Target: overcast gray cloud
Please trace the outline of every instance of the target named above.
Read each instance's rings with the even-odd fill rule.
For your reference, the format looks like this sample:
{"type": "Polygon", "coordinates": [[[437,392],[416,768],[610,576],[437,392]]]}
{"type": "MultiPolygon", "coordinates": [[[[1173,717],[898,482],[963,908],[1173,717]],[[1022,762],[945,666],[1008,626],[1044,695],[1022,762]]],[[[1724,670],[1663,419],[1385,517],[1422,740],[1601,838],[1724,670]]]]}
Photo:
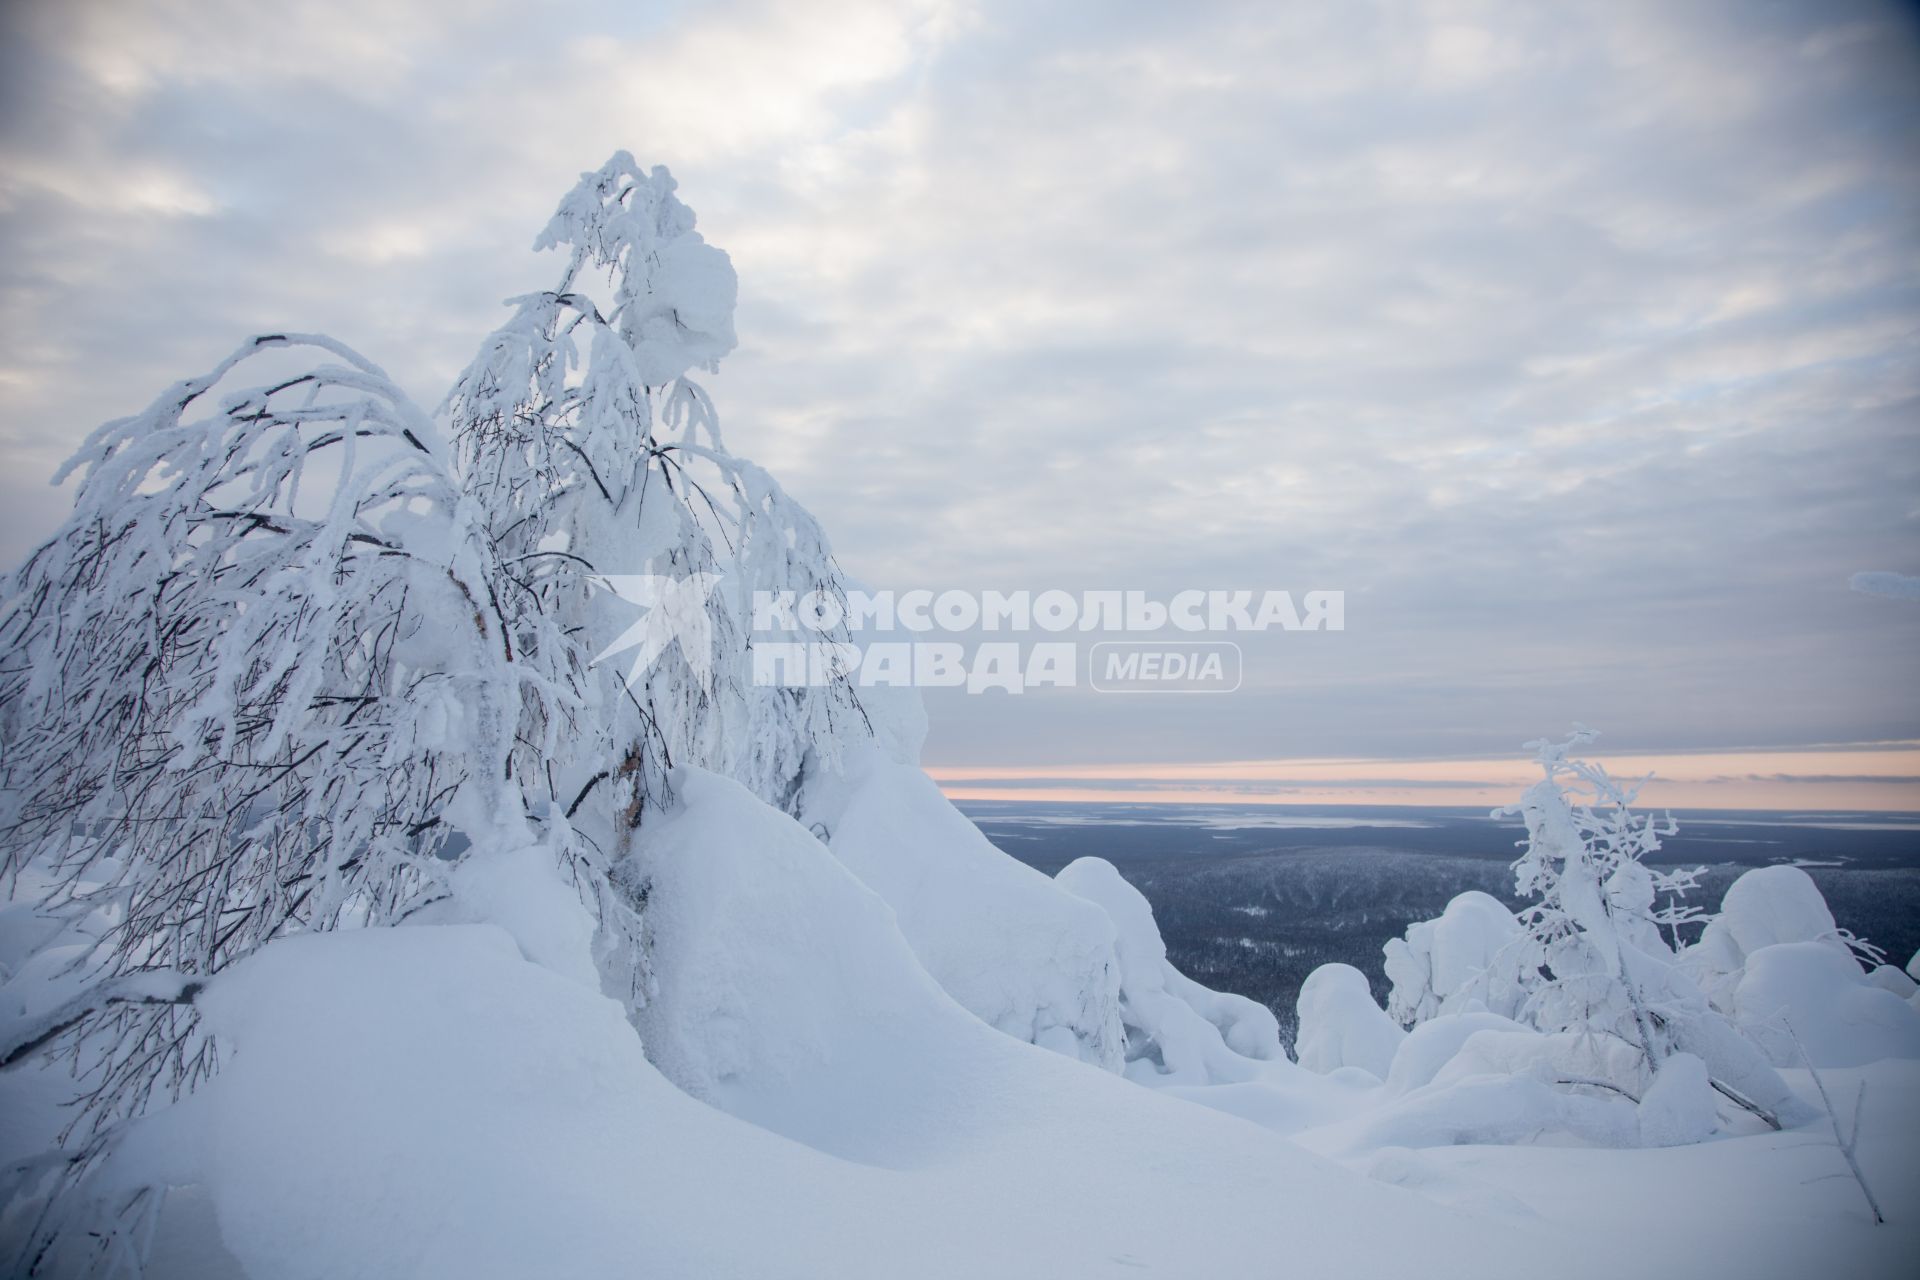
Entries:
{"type": "Polygon", "coordinates": [[[261,329],[322,328],[365,350],[431,403],[511,295],[553,274],[523,249],[571,178],[619,146],[666,165],[741,273],[740,349],[713,384],[733,444],[769,466],[822,517],[850,571],[878,586],[1346,588],[1348,632],[1273,637],[1249,650],[1247,689],[1232,698],[1124,699],[1081,692],[937,700],[933,759],[996,764],[1496,751],[1579,718],[1646,749],[1825,743],[1920,737],[1920,610],[1847,589],[1855,571],[1920,572],[1920,40],[1903,9],[1873,4],[946,4],[500,6],[386,3],[14,5],[1,69],[0,550],[15,557],[59,518],[44,478],[82,433],[261,329]]]}

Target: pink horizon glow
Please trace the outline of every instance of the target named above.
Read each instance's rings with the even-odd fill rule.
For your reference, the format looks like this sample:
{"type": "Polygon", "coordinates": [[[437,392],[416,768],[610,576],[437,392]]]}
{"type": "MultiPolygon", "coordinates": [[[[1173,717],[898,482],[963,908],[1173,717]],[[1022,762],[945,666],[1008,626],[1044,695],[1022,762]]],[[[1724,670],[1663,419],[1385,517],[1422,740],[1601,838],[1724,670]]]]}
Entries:
{"type": "MultiPolygon", "coordinates": [[[[1483,758],[1395,760],[1331,759],[1080,765],[1016,768],[969,765],[929,766],[929,771],[950,799],[1133,803],[1225,803],[1271,805],[1338,805],[1493,806],[1512,801],[1538,774],[1525,759],[1483,758]]],[[[1616,777],[1631,779],[1653,774],[1639,795],[1647,807],[1776,810],[1920,811],[1920,743],[1900,742],[1818,748],[1687,752],[1592,752],[1616,777]]]]}

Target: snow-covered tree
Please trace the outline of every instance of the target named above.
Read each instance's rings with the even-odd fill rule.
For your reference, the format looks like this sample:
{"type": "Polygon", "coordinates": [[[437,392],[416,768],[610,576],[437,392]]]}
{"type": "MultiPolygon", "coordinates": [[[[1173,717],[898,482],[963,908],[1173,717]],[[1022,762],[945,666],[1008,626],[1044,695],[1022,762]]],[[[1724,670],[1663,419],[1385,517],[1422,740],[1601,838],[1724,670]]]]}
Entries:
{"type": "Polygon", "coordinates": [[[816,522],[764,471],[725,449],[714,404],[690,373],[713,368],[734,345],[735,276],[726,256],[703,241],[665,168],[644,172],[621,152],[567,195],[534,247],[566,250],[567,263],[555,289],[510,300],[515,311],[458,379],[443,406],[457,446],[461,473],[506,564],[543,566],[527,588],[568,635],[617,636],[630,607],[602,587],[610,576],[716,577],[712,614],[716,660],[710,681],[687,663],[656,663],[623,689],[624,663],[585,670],[597,654],[576,645],[569,663],[590,688],[603,738],[581,760],[582,774],[560,778],[561,791],[597,805],[596,836],[622,842],[670,764],[695,763],[735,777],[768,801],[790,808],[810,750],[831,756],[842,735],[865,736],[865,719],[847,681],[789,688],[752,682],[748,609],[756,590],[845,597],[827,542],[816,522]]]}
{"type": "Polygon", "coordinates": [[[1523,932],[1515,951],[1530,1020],[1546,1030],[1596,1029],[1633,1041],[1655,1066],[1667,1054],[1642,989],[1636,955],[1674,953],[1659,931],[1676,932],[1700,916],[1677,899],[1697,883],[1697,871],[1656,871],[1641,860],[1677,829],[1674,822],[1632,812],[1638,788],[1615,781],[1601,765],[1574,757],[1572,751],[1598,736],[1581,728],[1564,742],[1537,741],[1527,744],[1544,775],[1525,792],[1517,804],[1494,811],[1494,818],[1521,817],[1528,831],[1521,858],[1514,863],[1517,893],[1535,901],[1517,914],[1523,932]]]}
{"type": "Polygon", "coordinates": [[[256,337],[206,374],[171,387],[142,413],[100,427],[62,471],[79,477],[71,519],[0,584],[0,869],[61,942],[64,999],[0,1032],[0,1063],[51,1050],[71,1053],[88,1098],[74,1127],[76,1165],[111,1141],[117,1125],[217,1069],[217,1052],[198,1028],[192,1003],[208,978],[284,933],[399,922],[449,899],[458,868],[479,859],[537,849],[594,913],[602,984],[635,1005],[645,1000],[644,886],[619,882],[612,870],[637,839],[669,767],[689,762],[732,775],[767,802],[789,807],[811,762],[868,729],[846,681],[790,690],[752,682],[746,611],[755,589],[842,592],[819,526],[761,470],[725,449],[711,399],[688,375],[732,350],[733,268],[700,238],[665,169],[642,172],[624,152],[580,181],[536,244],[568,253],[559,287],[521,298],[433,416],[419,410],[379,367],[328,337],[285,334],[256,337]],[[635,612],[609,585],[625,574],[700,583],[714,652],[664,654],[633,678],[603,650],[635,612]],[[610,296],[588,296],[597,271],[610,296]]]}
{"type": "Polygon", "coordinates": [[[1632,811],[1640,785],[1619,783],[1599,764],[1573,755],[1598,735],[1578,728],[1566,741],[1529,743],[1543,774],[1514,805],[1494,812],[1495,817],[1520,816],[1528,829],[1522,856],[1515,863],[1517,892],[1535,901],[1517,913],[1522,935],[1505,953],[1516,985],[1528,994],[1520,1016],[1543,1031],[1597,1038],[1630,1047],[1644,1081],[1595,1081],[1620,1090],[1652,1081],[1669,1058],[1682,1053],[1701,1060],[1715,1091],[1776,1127],[1806,1118],[1808,1111],[1756,1048],[1713,1006],[1677,964],[1684,929],[1707,918],[1678,899],[1697,884],[1698,870],[1659,871],[1642,862],[1677,825],[1632,811]]]}
{"type": "Polygon", "coordinates": [[[375,366],[324,337],[274,335],[253,340],[206,375],[174,386],[143,413],[100,428],[68,466],[81,472],[73,518],[8,580],[0,623],[1,820],[7,872],[47,876],[42,912],[109,907],[116,921],[87,963],[112,978],[146,972],[145,999],[89,1013],[114,1025],[116,1049],[97,1076],[94,1098],[111,1114],[138,1109],[156,1086],[190,1084],[212,1061],[176,1004],[201,979],[288,929],[396,921],[434,893],[435,869],[457,835],[476,840],[483,825],[523,823],[523,805],[499,785],[552,748],[578,702],[562,678],[518,658],[515,644],[540,618],[503,613],[500,567],[430,423],[375,366]],[[208,402],[228,376],[273,351],[314,357],[306,367],[208,402]],[[159,973],[179,989],[160,1001],[159,973]]]}
{"type": "Polygon", "coordinates": [[[1530,901],[1508,921],[1490,918],[1491,901],[1455,901],[1440,921],[1417,924],[1387,947],[1388,971],[1395,984],[1388,1006],[1402,1022],[1419,1023],[1444,1013],[1484,1011],[1512,1018],[1544,1035],[1521,1056],[1556,1084],[1642,1098],[1667,1063],[1679,1054],[1700,1060],[1713,1090],[1776,1126],[1806,1118],[1808,1108],[1783,1082],[1760,1049],[1694,983],[1683,960],[1687,931],[1710,920],[1680,899],[1697,884],[1697,870],[1654,868],[1643,861],[1678,829],[1672,820],[1634,812],[1639,784],[1622,784],[1598,764],[1575,754],[1598,735],[1581,728],[1564,741],[1528,743],[1542,774],[1514,805],[1494,811],[1494,818],[1520,817],[1527,831],[1515,869],[1517,894],[1530,901]]]}

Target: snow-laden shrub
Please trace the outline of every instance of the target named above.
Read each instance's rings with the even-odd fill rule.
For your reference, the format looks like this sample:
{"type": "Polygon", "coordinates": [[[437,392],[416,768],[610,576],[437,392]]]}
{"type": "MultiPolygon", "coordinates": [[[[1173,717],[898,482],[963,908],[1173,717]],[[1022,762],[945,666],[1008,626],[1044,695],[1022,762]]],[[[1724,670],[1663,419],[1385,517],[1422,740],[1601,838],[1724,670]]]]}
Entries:
{"type": "Polygon", "coordinates": [[[1727,889],[1720,913],[1709,921],[1699,941],[1682,952],[1677,965],[1775,1066],[1854,1066],[1888,1057],[1920,1057],[1920,1014],[1910,1002],[1917,987],[1900,969],[1880,963],[1880,951],[1837,926],[1815,882],[1799,867],[1780,865],[1748,870],[1727,889]]]}
{"type": "Polygon", "coordinates": [[[1838,928],[1820,890],[1804,869],[1795,866],[1777,865],[1747,870],[1727,888],[1718,915],[1708,924],[1700,945],[1704,950],[1710,940],[1722,934],[1743,958],[1765,947],[1783,943],[1816,942],[1840,954],[1849,954],[1846,935],[1838,928]]]}
{"type": "Polygon", "coordinates": [[[1221,1084],[1251,1080],[1262,1074],[1262,1064],[1284,1062],[1277,1022],[1269,1008],[1243,997],[1212,991],[1178,972],[1167,959],[1165,946],[1146,899],[1106,860],[1085,856],[1065,866],[1055,881],[1071,894],[1098,906],[1111,922],[1119,968],[1119,1016],[1125,1031],[1125,1073],[1132,1079],[1161,1086],[1221,1084]]]}
{"type": "Polygon", "coordinates": [[[1403,1042],[1389,1074],[1384,1105],[1350,1125],[1347,1140],[1353,1147],[1511,1144],[1571,1137],[1591,1145],[1618,1147],[1670,1146],[1702,1141],[1718,1130],[1717,1095],[1704,1062],[1688,1053],[1670,1054],[1657,1076],[1648,1072],[1645,1058],[1620,1041],[1572,1033],[1543,1034],[1486,1012],[1444,1015],[1418,1026],[1403,1042]]]}
{"type": "Polygon", "coordinates": [[[1734,993],[1750,957],[1766,947],[1786,943],[1812,943],[1850,960],[1855,948],[1852,936],[1838,928],[1817,885],[1802,868],[1780,865],[1748,869],[1726,890],[1719,913],[1707,922],[1699,940],[1682,952],[1681,965],[1721,1010],[1732,1013],[1734,993]]]}
{"type": "Polygon", "coordinates": [[[1324,1074],[1342,1068],[1359,1068],[1384,1081],[1405,1034],[1374,1002],[1365,974],[1345,964],[1328,964],[1317,967],[1303,983],[1298,997],[1298,1033],[1294,1055],[1301,1066],[1324,1074]]]}
{"type": "Polygon", "coordinates": [[[1817,1067],[1852,1067],[1892,1057],[1920,1058],[1920,1014],[1905,999],[1872,983],[1846,949],[1837,950],[1819,941],[1773,943],[1750,954],[1731,997],[1731,1012],[1737,1026],[1778,1066],[1800,1066],[1805,1059],[1817,1067]]]}
{"type": "Polygon", "coordinates": [[[1438,918],[1411,924],[1402,939],[1391,939],[1385,946],[1385,973],[1391,985],[1386,1012],[1402,1026],[1412,1026],[1443,1014],[1478,1008],[1512,1018],[1525,998],[1511,967],[1502,962],[1503,954],[1522,932],[1511,911],[1489,894],[1470,890],[1453,898],[1438,918]]]}
{"type": "Polygon", "coordinates": [[[1522,1026],[1508,1018],[1486,1011],[1441,1014],[1419,1023],[1402,1039],[1394,1053],[1384,1082],[1393,1093],[1405,1093],[1432,1083],[1441,1070],[1460,1053],[1468,1038],[1482,1031],[1525,1031],[1522,1026]]]}
{"type": "Polygon", "coordinates": [[[79,475],[73,516],[0,587],[0,853],[8,873],[45,877],[34,909],[55,917],[109,909],[115,922],[81,959],[94,990],[50,1024],[16,1027],[8,1051],[83,1024],[112,1046],[88,1066],[90,1121],[138,1111],[154,1093],[188,1087],[213,1065],[188,1006],[203,979],[285,931],[398,921],[443,892],[448,857],[473,844],[516,846],[547,840],[561,860],[579,851],[504,780],[526,777],[576,729],[583,708],[552,620],[522,604],[434,426],[378,368],[328,338],[276,335],[248,343],[206,375],[175,385],[144,412],[96,430],[67,467],[79,475]],[[269,381],[221,393],[230,376],[273,353],[304,358],[269,381]],[[138,1000],[118,998],[132,976],[141,974],[138,1000]]]}

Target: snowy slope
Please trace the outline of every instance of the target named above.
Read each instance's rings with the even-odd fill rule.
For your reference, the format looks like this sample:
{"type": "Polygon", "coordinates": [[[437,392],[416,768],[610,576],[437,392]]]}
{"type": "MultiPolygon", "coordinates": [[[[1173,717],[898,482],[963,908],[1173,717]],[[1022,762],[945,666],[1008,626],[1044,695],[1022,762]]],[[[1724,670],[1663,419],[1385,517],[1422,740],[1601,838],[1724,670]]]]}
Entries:
{"type": "Polygon", "coordinates": [[[1490,1266],[1481,1241],[1490,1225],[1334,1166],[1252,1126],[1156,1094],[992,1030],[954,1003],[916,966],[887,906],[860,885],[803,829],[716,776],[683,776],[681,834],[666,844],[687,874],[660,882],[683,914],[662,924],[663,981],[647,1027],[670,1072],[717,1103],[712,1107],[675,1088],[646,1058],[617,1004],[523,957],[506,933],[486,925],[370,930],[278,942],[223,981],[207,1012],[232,1049],[228,1069],[153,1133],[157,1145],[200,1134],[200,1170],[227,1245],[254,1279],[356,1275],[464,1276],[1247,1275],[1290,1264],[1346,1274],[1522,1275],[1520,1255],[1490,1266]]]}
{"type": "Polygon", "coordinates": [[[919,961],[954,999],[986,1022],[1013,1036],[1117,1071],[1125,1038],[1119,1020],[1119,975],[1113,924],[1102,910],[996,849],[918,767],[869,748],[849,751],[841,773],[816,772],[803,797],[802,819],[825,832],[832,855],[895,910],[898,925],[919,961]]]}
{"type": "MultiPolygon", "coordinates": [[[[1913,1147],[1920,1064],[1894,1061],[1827,1077],[1844,1103],[1858,1080],[1869,1085],[1862,1156],[1895,1220],[1873,1228],[1821,1130],[1728,1137],[1690,1147],[1619,1151],[1566,1146],[1389,1148],[1353,1142],[1358,1113],[1415,1088],[1459,1043],[1433,1049],[1436,1031],[1410,1037],[1386,1085],[1312,1074],[1284,1061],[1264,1061],[1242,1082],[1159,1091],[995,1030],[955,1001],[920,964],[891,907],[806,829],[721,777],[685,769],[674,774],[675,808],[648,846],[657,987],[637,1037],[620,1004],[580,981],[566,928],[454,924],[351,931],[279,940],[212,985],[202,1010],[227,1048],[224,1071],[187,1101],[142,1123],[111,1168],[119,1191],[155,1177],[178,1188],[162,1217],[153,1275],[217,1277],[978,1276],[1619,1276],[1629,1248],[1647,1275],[1901,1275],[1920,1239],[1906,1210],[1920,1194],[1913,1147]]],[[[0,1103],[15,1109],[52,1074],[14,1074],[0,1103]]],[[[1466,1014],[1459,1031],[1499,1034],[1502,1019],[1466,1014]]]]}
{"type": "MultiPolygon", "coordinates": [[[[1376,1178],[1407,1187],[1443,1203],[1477,1207],[1541,1225],[1562,1239],[1562,1254],[1541,1270],[1557,1271],[1578,1252],[1601,1255],[1651,1276],[1738,1276],[1745,1280],[1792,1280],[1814,1276],[1845,1280],[1912,1276],[1920,1240],[1911,1206],[1920,1203],[1920,1163],[1914,1143],[1920,1132],[1920,1062],[1885,1061],[1863,1070],[1821,1073],[1848,1121],[1857,1088],[1866,1087],[1859,1158],[1890,1219],[1876,1227],[1824,1128],[1754,1134],[1693,1145],[1639,1150],[1597,1150],[1563,1146],[1466,1146],[1384,1151],[1356,1163],[1376,1178]]],[[[1805,1075],[1793,1075],[1795,1085],[1810,1092],[1805,1075]]]]}

